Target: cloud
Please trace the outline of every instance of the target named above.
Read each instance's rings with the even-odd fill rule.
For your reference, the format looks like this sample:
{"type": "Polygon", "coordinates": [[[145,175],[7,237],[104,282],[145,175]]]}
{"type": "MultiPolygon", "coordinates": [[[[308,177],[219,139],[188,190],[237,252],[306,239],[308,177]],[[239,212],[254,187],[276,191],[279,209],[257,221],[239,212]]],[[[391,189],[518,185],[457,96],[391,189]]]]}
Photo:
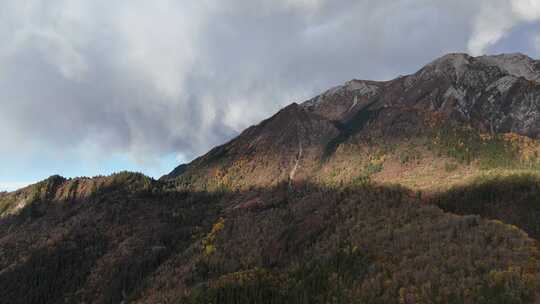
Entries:
{"type": "Polygon", "coordinates": [[[183,159],[190,159],[229,139],[246,127],[267,117],[285,104],[302,101],[327,88],[353,78],[386,79],[411,72],[438,56],[453,51],[485,52],[518,24],[538,20],[538,5],[536,1],[479,0],[475,1],[388,0],[374,1],[289,0],[269,1],[233,0],[227,2],[211,0],[188,1],[159,0],[153,1],[3,0],[0,16],[0,159],[20,164],[45,154],[83,161],[124,154],[139,162],[150,164],[157,158],[176,153],[183,159]]]}
{"type": "Polygon", "coordinates": [[[523,23],[535,22],[540,20],[540,3],[536,0],[493,0],[485,5],[481,5],[479,13],[475,16],[473,32],[468,44],[468,48],[469,52],[475,55],[480,55],[485,53],[488,48],[500,40],[514,28],[523,23]]]}

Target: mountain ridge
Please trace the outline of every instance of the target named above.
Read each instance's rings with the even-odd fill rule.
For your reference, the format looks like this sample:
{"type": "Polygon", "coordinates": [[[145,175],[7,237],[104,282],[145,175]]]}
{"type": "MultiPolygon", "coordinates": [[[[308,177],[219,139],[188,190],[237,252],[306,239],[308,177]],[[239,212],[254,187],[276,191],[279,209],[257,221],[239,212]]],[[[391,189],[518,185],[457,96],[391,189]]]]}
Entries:
{"type": "MultiPolygon", "coordinates": [[[[336,151],[348,145],[356,145],[359,150],[382,138],[386,141],[405,141],[409,138],[435,137],[434,131],[450,128],[474,128],[485,137],[500,134],[515,134],[536,139],[540,134],[540,84],[536,81],[540,76],[540,62],[520,53],[473,57],[463,53],[452,53],[434,60],[415,73],[386,81],[352,80],[328,90],[299,104],[293,103],[259,124],[249,128],[228,143],[218,147],[189,164],[182,165],[181,175],[174,171],[166,175],[162,179],[188,178],[191,185],[193,180],[210,180],[215,176],[239,175],[226,183],[228,187],[246,187],[252,185],[274,184],[291,179],[290,172],[294,169],[296,179],[317,179],[322,168],[334,158],[340,158],[336,151]],[[236,157],[230,155],[220,164],[213,167],[206,160],[217,151],[229,151],[242,146],[246,153],[236,157]],[[297,131],[302,128],[300,115],[317,121],[317,125],[310,125],[309,134],[297,131]],[[273,151],[271,156],[258,158],[249,156],[254,151],[273,151]],[[287,126],[282,129],[268,130],[268,125],[287,126]],[[296,161],[292,161],[301,151],[310,150],[296,161]],[[240,162],[247,162],[249,169],[244,166],[240,162]]],[[[220,187],[220,185],[205,185],[204,187],[220,187]]]]}
{"type": "Polygon", "coordinates": [[[438,59],[413,74],[382,82],[353,80],[301,103],[293,103],[234,138],[156,181],[140,173],[123,172],[91,178],[64,178],[58,175],[13,192],[0,194],[0,303],[20,304],[65,303],[114,303],[261,304],[328,303],[409,304],[415,303],[514,304],[537,303],[540,292],[540,145],[535,128],[539,118],[536,111],[540,102],[534,74],[536,62],[517,54],[488,59],[461,54],[451,54],[438,59]]]}

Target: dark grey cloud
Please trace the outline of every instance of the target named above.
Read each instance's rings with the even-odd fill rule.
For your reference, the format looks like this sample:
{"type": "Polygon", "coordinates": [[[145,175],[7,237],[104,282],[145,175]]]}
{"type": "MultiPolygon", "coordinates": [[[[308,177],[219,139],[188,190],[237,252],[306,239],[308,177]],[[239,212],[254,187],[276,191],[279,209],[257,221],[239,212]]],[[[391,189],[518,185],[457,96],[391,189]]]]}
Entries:
{"type": "Polygon", "coordinates": [[[413,71],[437,56],[454,51],[469,51],[475,54],[487,52],[492,47],[508,49],[500,45],[516,27],[525,26],[534,49],[540,44],[534,24],[540,17],[540,5],[530,0],[484,0],[472,1],[386,0],[376,1],[292,0],[258,1],[248,0],[210,1],[136,0],[132,1],[2,0],[0,14],[0,157],[7,159],[25,154],[37,154],[44,150],[79,154],[85,158],[121,152],[143,162],[170,153],[178,153],[190,158],[229,138],[249,125],[258,122],[285,104],[306,99],[322,90],[352,78],[387,79],[413,71]]]}

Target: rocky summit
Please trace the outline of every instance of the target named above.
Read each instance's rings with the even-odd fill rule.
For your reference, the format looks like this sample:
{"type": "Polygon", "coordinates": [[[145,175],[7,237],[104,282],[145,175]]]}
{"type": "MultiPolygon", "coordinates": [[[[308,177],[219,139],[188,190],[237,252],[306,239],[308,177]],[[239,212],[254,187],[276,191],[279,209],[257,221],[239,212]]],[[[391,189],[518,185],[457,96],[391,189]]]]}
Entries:
{"type": "MultiPolygon", "coordinates": [[[[194,186],[192,181],[201,178],[203,186],[212,188],[218,186],[212,183],[213,177],[217,177],[220,185],[234,188],[255,185],[277,184],[285,180],[312,180],[326,177],[324,172],[337,170],[332,164],[351,158],[350,153],[343,155],[345,151],[356,153],[376,146],[373,141],[391,143],[401,146],[408,141],[438,137],[436,133],[447,132],[451,129],[473,129],[485,138],[505,134],[537,139],[540,134],[540,86],[537,80],[540,76],[540,62],[521,54],[507,54],[492,56],[472,57],[466,54],[449,54],[433,61],[415,73],[388,81],[351,80],[299,104],[293,103],[258,125],[249,128],[230,142],[213,150],[189,164],[181,166],[182,170],[177,169],[162,179],[172,180],[181,176],[194,186]]],[[[442,140],[450,139],[447,134],[442,140]]]]}
{"type": "Polygon", "coordinates": [[[302,104],[309,111],[320,115],[330,120],[343,123],[351,123],[359,112],[370,111],[378,113],[369,119],[374,124],[374,128],[366,128],[364,132],[375,131],[387,131],[384,133],[417,132],[423,127],[418,120],[426,116],[439,114],[443,119],[451,119],[470,124],[484,132],[499,133],[512,132],[537,138],[539,129],[538,112],[538,80],[540,76],[540,62],[521,54],[473,57],[463,54],[449,54],[438,59],[427,65],[416,73],[385,82],[353,80],[341,86],[332,89],[302,104]],[[408,111],[412,116],[402,115],[408,111]]]}
{"type": "Polygon", "coordinates": [[[431,62],[413,74],[387,81],[351,80],[304,102],[291,104],[260,123],[245,130],[235,138],[187,164],[182,164],[158,180],[137,173],[123,172],[107,176],[67,179],[57,175],[17,191],[0,193],[0,303],[399,303],[538,303],[540,287],[540,87],[540,62],[520,53],[473,57],[466,54],[449,54],[431,62]]]}

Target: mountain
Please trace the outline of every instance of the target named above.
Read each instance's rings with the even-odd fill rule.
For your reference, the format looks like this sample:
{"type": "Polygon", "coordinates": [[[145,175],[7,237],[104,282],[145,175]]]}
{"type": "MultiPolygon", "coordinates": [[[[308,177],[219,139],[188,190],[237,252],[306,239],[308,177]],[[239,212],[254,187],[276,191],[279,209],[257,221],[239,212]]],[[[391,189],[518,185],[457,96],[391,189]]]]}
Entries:
{"type": "MultiPolygon", "coordinates": [[[[313,181],[322,179],[327,182],[337,175],[333,180],[349,180],[362,176],[365,172],[343,168],[352,160],[360,164],[356,168],[379,166],[371,163],[387,153],[389,142],[393,145],[392,149],[411,150],[406,147],[412,141],[439,141],[462,140],[454,133],[467,133],[462,147],[451,142],[440,142],[436,148],[464,150],[450,152],[454,154],[460,154],[469,161],[483,152],[478,143],[490,138],[488,145],[497,143],[502,134],[507,138],[538,138],[540,129],[539,101],[540,95],[540,62],[521,54],[473,57],[463,54],[449,54],[430,63],[414,74],[383,82],[354,80],[348,82],[300,104],[293,103],[258,125],[249,128],[233,140],[212,150],[207,154],[165,176],[164,180],[177,180],[190,186],[199,185],[202,189],[233,188],[274,185],[284,181],[307,180],[313,181]]],[[[421,157],[422,151],[399,151],[393,155],[407,153],[421,157]]]]}
{"type": "Polygon", "coordinates": [[[57,175],[14,192],[0,194],[0,303],[439,303],[537,303],[540,286],[540,143],[539,138],[540,62],[521,54],[473,57],[463,54],[450,54],[433,61],[415,73],[388,81],[352,80],[299,104],[293,103],[223,145],[155,180],[138,173],[123,172],[107,176],[67,179],[57,175]]]}

